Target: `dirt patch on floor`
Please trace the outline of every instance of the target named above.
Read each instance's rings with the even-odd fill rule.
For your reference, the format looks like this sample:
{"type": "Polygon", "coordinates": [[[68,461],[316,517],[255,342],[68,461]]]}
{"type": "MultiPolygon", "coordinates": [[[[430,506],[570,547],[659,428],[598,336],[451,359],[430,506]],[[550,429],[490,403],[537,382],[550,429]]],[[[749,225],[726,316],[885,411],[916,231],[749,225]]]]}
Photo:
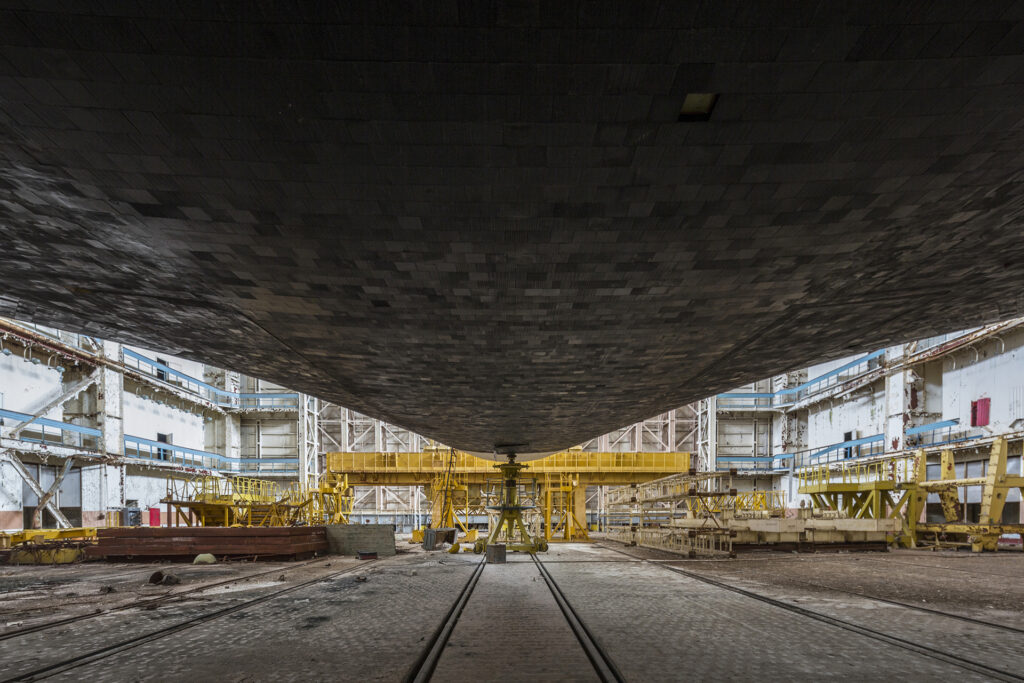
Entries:
{"type": "Polygon", "coordinates": [[[673,563],[690,570],[728,582],[740,581],[813,594],[857,594],[914,604],[980,618],[996,618],[1009,625],[1024,627],[1024,554],[977,554],[900,550],[886,553],[850,553],[770,556],[735,560],[673,563]]]}

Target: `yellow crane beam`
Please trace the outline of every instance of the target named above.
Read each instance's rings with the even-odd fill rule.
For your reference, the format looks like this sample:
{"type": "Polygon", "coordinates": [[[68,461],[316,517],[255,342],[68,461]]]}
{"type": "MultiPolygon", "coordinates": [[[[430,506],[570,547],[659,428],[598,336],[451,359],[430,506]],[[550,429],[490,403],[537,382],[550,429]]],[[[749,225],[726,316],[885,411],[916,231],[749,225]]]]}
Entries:
{"type": "MultiPolygon", "coordinates": [[[[566,474],[578,475],[581,485],[619,485],[643,482],[690,470],[689,452],[590,452],[579,450],[569,450],[528,462],[531,474],[548,474],[555,476],[566,474]]],[[[445,472],[450,455],[448,449],[431,449],[420,452],[331,452],[326,454],[326,467],[328,471],[347,474],[350,485],[430,485],[437,476],[445,472]]],[[[495,477],[494,461],[476,457],[467,453],[456,451],[455,472],[464,484],[482,484],[495,477]]]]}

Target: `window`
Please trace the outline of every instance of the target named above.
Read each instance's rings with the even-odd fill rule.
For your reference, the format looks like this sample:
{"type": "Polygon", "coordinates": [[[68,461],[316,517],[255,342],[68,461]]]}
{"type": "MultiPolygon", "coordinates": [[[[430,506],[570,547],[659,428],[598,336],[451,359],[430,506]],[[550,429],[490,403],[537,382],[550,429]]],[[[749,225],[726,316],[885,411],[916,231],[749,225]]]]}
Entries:
{"type": "MultiPolygon", "coordinates": [[[[167,381],[167,375],[166,370],[160,367],[156,367],[156,376],[158,380],[167,381]]],[[[156,361],[159,365],[167,366],[167,361],[158,357],[157,356],[156,361]]]]}
{"type": "MultiPolygon", "coordinates": [[[[170,460],[172,450],[160,448],[157,451],[157,458],[165,461],[170,460]]],[[[164,434],[158,433],[156,440],[161,443],[172,444],[172,434],[164,434]]]]}
{"type": "MultiPolygon", "coordinates": [[[[843,448],[844,458],[849,458],[853,457],[853,447],[851,446],[843,448]]],[[[843,436],[843,441],[848,442],[854,439],[854,434],[851,430],[850,432],[845,432],[843,436]]]]}
{"type": "Polygon", "coordinates": [[[982,398],[971,402],[971,426],[985,426],[989,424],[990,418],[990,410],[991,398],[982,398]]]}

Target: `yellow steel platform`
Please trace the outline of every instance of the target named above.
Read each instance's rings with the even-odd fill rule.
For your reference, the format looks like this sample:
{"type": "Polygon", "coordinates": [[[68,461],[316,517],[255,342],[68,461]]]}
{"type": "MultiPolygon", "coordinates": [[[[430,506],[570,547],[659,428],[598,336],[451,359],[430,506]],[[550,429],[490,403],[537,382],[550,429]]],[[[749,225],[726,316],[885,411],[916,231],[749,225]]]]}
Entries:
{"type": "Polygon", "coordinates": [[[95,527],[78,527],[62,529],[27,529],[8,533],[0,532],[0,549],[5,549],[27,543],[42,543],[50,541],[76,539],[91,540],[97,538],[97,531],[95,527]]]}
{"type": "Polygon", "coordinates": [[[1007,442],[1005,438],[993,438],[985,477],[955,478],[954,450],[945,447],[939,452],[940,480],[929,480],[927,476],[927,452],[921,448],[912,456],[899,456],[863,463],[841,461],[805,467],[798,470],[799,492],[809,494],[816,508],[836,511],[856,519],[898,519],[901,527],[897,538],[889,539],[913,548],[925,544],[970,546],[974,551],[995,550],[1001,534],[1024,534],[1024,524],[1002,523],[1002,514],[1008,491],[1014,487],[1024,492],[1024,477],[1007,473],[1007,442]],[[966,486],[982,486],[982,498],[979,523],[963,522],[959,491],[966,486]],[[946,522],[925,523],[923,519],[928,493],[938,494],[946,522]]]}

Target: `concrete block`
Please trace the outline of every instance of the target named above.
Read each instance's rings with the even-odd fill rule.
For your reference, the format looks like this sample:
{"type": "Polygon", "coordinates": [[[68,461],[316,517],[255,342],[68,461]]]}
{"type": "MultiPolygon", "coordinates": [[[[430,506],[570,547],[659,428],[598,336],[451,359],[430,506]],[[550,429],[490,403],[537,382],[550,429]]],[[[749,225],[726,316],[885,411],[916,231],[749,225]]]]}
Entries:
{"type": "Polygon", "coordinates": [[[491,564],[502,564],[506,563],[506,544],[491,544],[487,546],[486,552],[487,562],[491,564]]]}
{"type": "Polygon", "coordinates": [[[390,525],[367,525],[351,524],[349,525],[330,525],[326,526],[329,553],[333,554],[346,555],[354,555],[359,551],[365,551],[376,552],[380,558],[396,555],[394,528],[390,525]]]}
{"type": "Polygon", "coordinates": [[[453,528],[428,528],[424,530],[423,546],[424,550],[430,551],[438,549],[444,543],[455,543],[456,537],[456,530],[453,528]]]}

